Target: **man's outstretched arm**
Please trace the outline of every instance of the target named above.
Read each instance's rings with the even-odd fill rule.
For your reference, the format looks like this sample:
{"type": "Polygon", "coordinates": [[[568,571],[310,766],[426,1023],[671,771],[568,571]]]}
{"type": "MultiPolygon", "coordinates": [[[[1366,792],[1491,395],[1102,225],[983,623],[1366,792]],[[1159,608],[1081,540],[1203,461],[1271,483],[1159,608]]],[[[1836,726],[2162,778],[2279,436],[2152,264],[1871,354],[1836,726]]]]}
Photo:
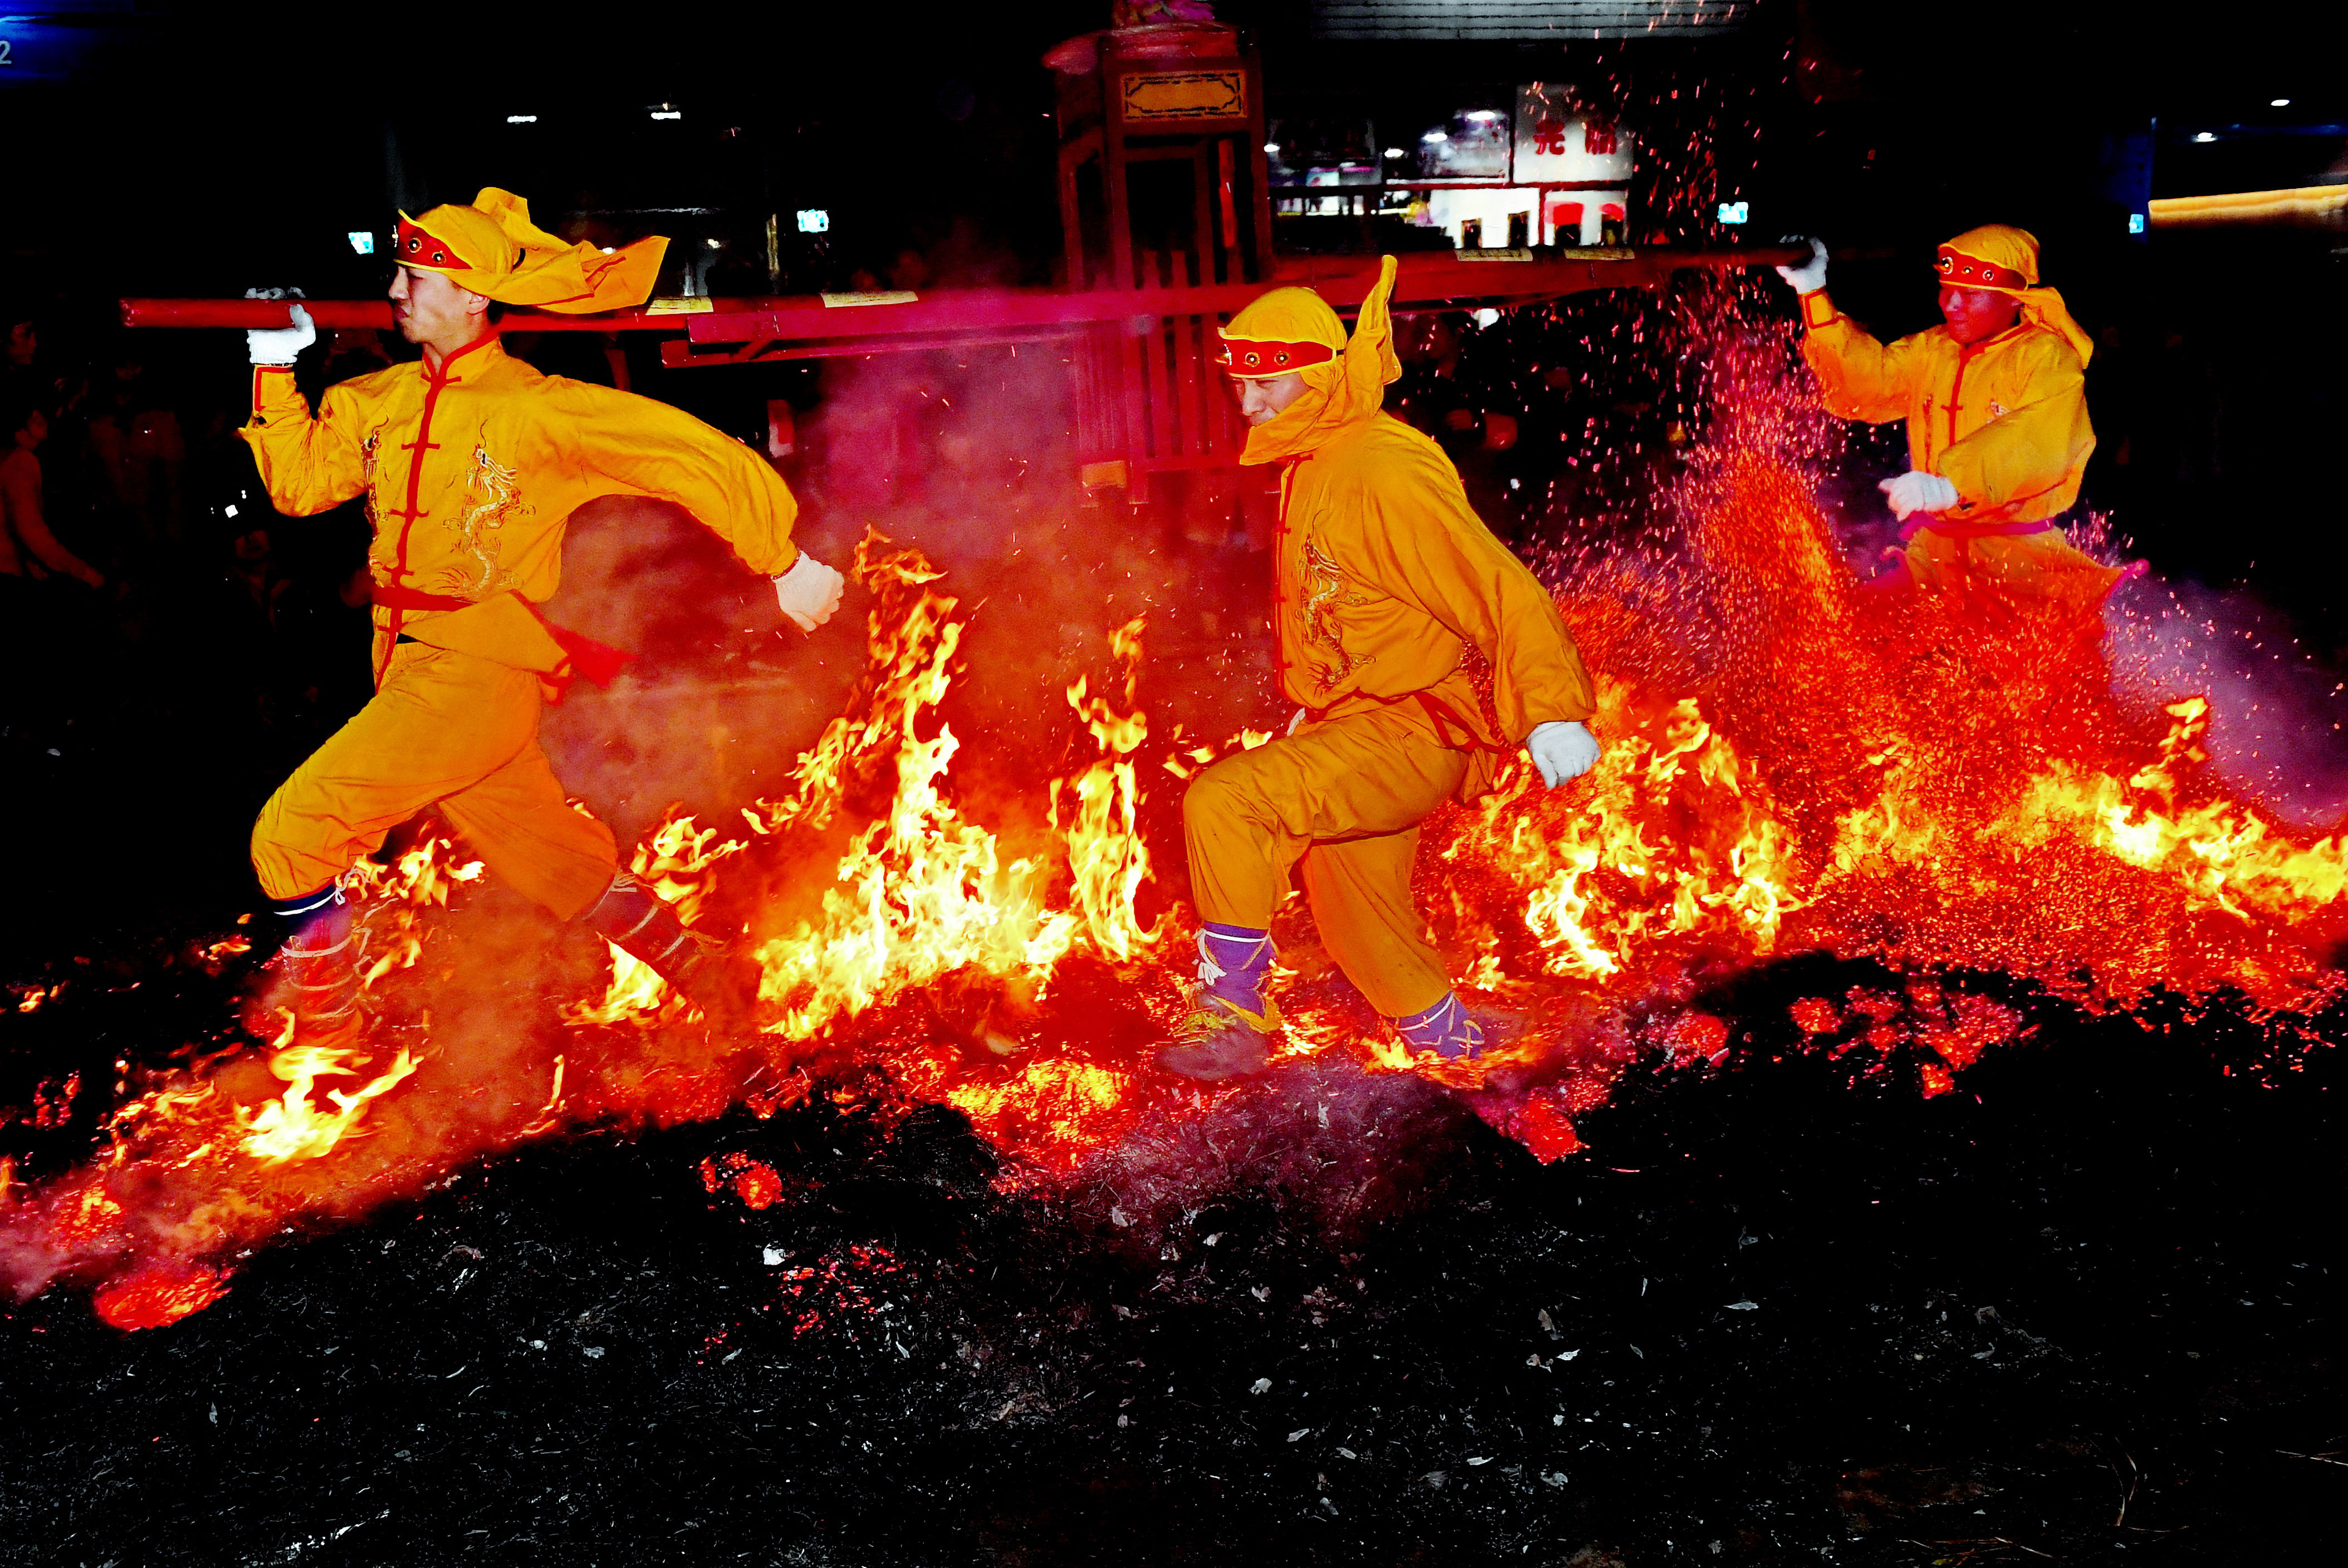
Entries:
{"type": "Polygon", "coordinates": [[[822,623],[839,606],[841,577],[829,567],[803,556],[791,538],[798,508],[788,488],[764,460],[737,440],[675,408],[655,401],[585,384],[566,383],[555,393],[558,440],[572,450],[580,466],[610,482],[614,491],[680,505],[723,538],[750,569],[775,579],[780,608],[804,630],[822,623]]]}

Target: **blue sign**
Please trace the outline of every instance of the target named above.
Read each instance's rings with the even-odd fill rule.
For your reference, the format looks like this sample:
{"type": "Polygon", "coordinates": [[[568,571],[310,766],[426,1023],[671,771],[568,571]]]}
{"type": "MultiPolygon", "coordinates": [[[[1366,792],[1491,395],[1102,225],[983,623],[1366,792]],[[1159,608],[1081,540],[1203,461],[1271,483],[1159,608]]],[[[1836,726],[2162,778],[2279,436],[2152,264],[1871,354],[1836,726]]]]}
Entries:
{"type": "Polygon", "coordinates": [[[1735,202],[1723,202],[1718,205],[1718,222],[1726,225],[1740,225],[1749,221],[1749,202],[1740,200],[1735,202]]]}
{"type": "Polygon", "coordinates": [[[87,68],[98,44],[105,41],[98,28],[57,26],[54,21],[36,17],[0,16],[0,87],[65,81],[87,68]]]}
{"type": "Polygon", "coordinates": [[[376,238],[372,231],[349,231],[346,237],[355,254],[363,256],[375,254],[376,238]]]}
{"type": "Polygon", "coordinates": [[[12,15],[5,0],[0,0],[0,90],[9,86],[54,83],[93,75],[136,47],[147,27],[138,15],[138,0],[38,0],[34,15],[12,15]]]}
{"type": "Polygon", "coordinates": [[[828,210],[797,210],[796,214],[797,231],[812,234],[827,232],[829,227],[829,214],[828,210]]]}

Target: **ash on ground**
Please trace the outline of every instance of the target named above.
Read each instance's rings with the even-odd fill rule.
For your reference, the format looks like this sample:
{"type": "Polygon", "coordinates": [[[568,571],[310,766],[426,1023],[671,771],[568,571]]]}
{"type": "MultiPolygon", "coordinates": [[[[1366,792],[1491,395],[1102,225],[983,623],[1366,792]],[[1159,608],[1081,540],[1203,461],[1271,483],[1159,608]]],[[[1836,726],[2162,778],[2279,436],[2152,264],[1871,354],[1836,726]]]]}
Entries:
{"type": "MultiPolygon", "coordinates": [[[[243,1265],[221,1302],[168,1327],[124,1335],[62,1288],[0,1314],[9,1460],[0,1474],[0,1558],[30,1564],[563,1563],[845,1564],[1841,1563],[2318,1563],[2342,1500],[2336,1053],[2276,1058],[2258,1027],[2223,1015],[2091,1019],[2042,1003],[2038,1034],[1969,1070],[1958,1092],[1921,1098],[1913,1076],[1805,1049],[1794,1026],[1744,1026],[1718,1068],[1638,1071],[1578,1126],[1585,1150],[1545,1167],[1441,1088],[1323,1055],[1137,1132],[1072,1180],[1022,1181],[953,1110],[909,1101],[881,1081],[840,1081],[795,1108],[636,1135],[588,1132],[479,1163],[357,1226],[285,1240],[243,1265]]],[[[1878,970],[1806,958],[1740,980],[1729,1017],[1786,1020],[1788,1000],[1881,979],[1878,970]]]]}

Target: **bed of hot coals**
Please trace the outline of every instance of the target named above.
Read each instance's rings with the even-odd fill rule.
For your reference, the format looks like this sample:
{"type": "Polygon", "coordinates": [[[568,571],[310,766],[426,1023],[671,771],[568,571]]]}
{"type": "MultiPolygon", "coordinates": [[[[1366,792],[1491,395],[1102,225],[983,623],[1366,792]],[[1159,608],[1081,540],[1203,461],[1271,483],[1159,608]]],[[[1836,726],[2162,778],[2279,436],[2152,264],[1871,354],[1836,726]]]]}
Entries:
{"type": "MultiPolygon", "coordinates": [[[[1642,1066],[1581,1125],[1585,1152],[1547,1166],[1423,1079],[1311,1059],[1195,1113],[1148,1118],[1079,1184],[1022,1189],[961,1112],[849,1078],[764,1120],[746,1112],[637,1136],[580,1134],[472,1161],[359,1223],[289,1236],[245,1263],[223,1299],[167,1327],[126,1334],[57,1291],[5,1312],[0,1533],[24,1563],[774,1563],[1965,1562],[2317,1563],[2341,1495],[2337,1055],[2277,1072],[2263,1030],[2156,1006],[2142,1021],[2038,1009],[2035,1036],[1967,1071],[1962,1091],[1923,1098],[1913,1065],[1824,1046],[1787,1020],[1737,1042],[1719,1065],[1642,1066]]],[[[1738,1009],[1884,984],[1869,967],[1806,958],[1740,981],[1738,1009]]]]}

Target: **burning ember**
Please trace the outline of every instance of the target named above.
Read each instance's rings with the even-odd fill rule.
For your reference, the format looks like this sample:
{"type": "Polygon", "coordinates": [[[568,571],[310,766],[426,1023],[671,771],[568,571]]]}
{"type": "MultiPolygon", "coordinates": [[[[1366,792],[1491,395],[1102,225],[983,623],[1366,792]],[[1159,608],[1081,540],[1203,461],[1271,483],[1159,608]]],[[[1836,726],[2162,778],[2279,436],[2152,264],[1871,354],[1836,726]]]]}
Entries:
{"type": "MultiPolygon", "coordinates": [[[[1907,979],[1904,989],[1801,999],[1791,1018],[1810,1050],[1855,1052],[1939,1095],[1987,1050],[2029,1032],[2016,986],[2093,1010],[2135,1009],[2158,990],[2202,1006],[2230,996],[2287,1039],[2337,996],[2348,845],[2288,831],[2211,776],[2205,700],[2137,691],[2106,671],[2099,628],[1862,585],[1814,500],[1829,425],[1792,397],[1785,342],[1748,333],[1715,355],[1716,418],[1663,542],[1561,563],[1566,615],[1601,682],[1601,763],[1574,786],[1548,793],[1520,763],[1492,796],[1426,825],[1418,893],[1467,989],[1524,1024],[1477,1067],[1436,1064],[1365,1029],[1294,912],[1275,934],[1292,964],[1291,1055],[1349,1052],[1371,1071],[1425,1071],[1477,1096],[1478,1108],[1547,1160],[1581,1148],[1575,1124],[1638,1060],[1719,1063],[1752,1022],[1712,1010],[1722,981],[1792,953],[1871,958],[1907,979]]],[[[1148,1067],[1190,933],[1159,880],[1169,845],[1149,841],[1187,779],[1219,753],[1150,720],[1139,619],[1115,634],[1116,676],[1076,675],[1065,697],[1094,754],[1019,813],[987,821],[956,782],[967,744],[938,711],[959,677],[966,617],[941,572],[870,536],[854,569],[874,594],[863,679],[776,797],[745,806],[738,832],[674,815],[634,850],[633,872],[705,929],[747,929],[764,970],[765,1034],[714,1043],[690,1004],[616,949],[601,994],[556,997],[560,1029],[510,1019],[433,1023],[437,934],[481,871],[431,837],[388,866],[361,867],[370,994],[381,1010],[371,1052],[260,1050],[127,1083],[96,1159],[41,1182],[0,1181],[0,1276],[21,1296],[62,1280],[92,1286],[106,1320],[124,1328],[161,1325],[219,1299],[236,1259],[297,1220],[331,1220],[442,1177],[463,1160],[561,1128],[685,1121],[746,1103],[763,1115],[816,1091],[949,1102],[1010,1156],[1003,1181],[1056,1180],[1107,1157],[1146,1120],[1192,1114],[1200,1099],[1148,1067]]],[[[789,1180],[757,1160],[708,1162],[704,1184],[764,1208],[789,1180]]],[[[829,1258],[795,1273],[791,1311],[878,1264],[829,1258]]],[[[71,1005],[26,991],[14,1007],[71,1005]]]]}

